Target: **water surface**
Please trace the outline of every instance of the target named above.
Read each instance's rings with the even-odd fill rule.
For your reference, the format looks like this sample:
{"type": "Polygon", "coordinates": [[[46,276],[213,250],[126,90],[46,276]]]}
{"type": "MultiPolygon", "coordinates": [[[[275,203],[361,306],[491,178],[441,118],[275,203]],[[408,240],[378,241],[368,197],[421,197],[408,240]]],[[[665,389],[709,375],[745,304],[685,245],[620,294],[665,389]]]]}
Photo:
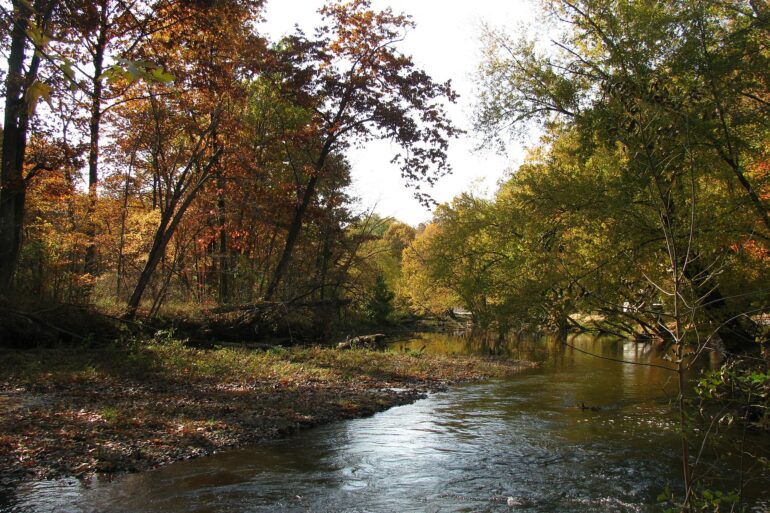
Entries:
{"type": "MultiPolygon", "coordinates": [[[[507,341],[425,333],[419,337],[394,344],[394,349],[449,353],[483,353],[538,360],[542,365],[506,380],[454,387],[413,404],[392,409],[369,418],[340,422],[302,432],[293,437],[197,460],[176,463],[155,471],[125,476],[111,483],[98,481],[85,485],[73,480],[33,483],[19,491],[18,504],[8,511],[65,512],[154,512],[183,513],[304,511],[321,512],[477,512],[511,511],[554,512],[661,511],[656,496],[667,487],[680,488],[679,441],[672,402],[676,395],[674,374],[661,368],[626,364],[588,356],[550,337],[507,341]]],[[[578,349],[615,359],[666,366],[649,345],[576,337],[568,341],[578,349]]],[[[766,511],[768,480],[751,484],[754,511],[766,511]]],[[[756,448],[767,451],[767,440],[754,440],[756,448]]],[[[727,487],[737,484],[733,481],[715,483],[727,487]]]]}

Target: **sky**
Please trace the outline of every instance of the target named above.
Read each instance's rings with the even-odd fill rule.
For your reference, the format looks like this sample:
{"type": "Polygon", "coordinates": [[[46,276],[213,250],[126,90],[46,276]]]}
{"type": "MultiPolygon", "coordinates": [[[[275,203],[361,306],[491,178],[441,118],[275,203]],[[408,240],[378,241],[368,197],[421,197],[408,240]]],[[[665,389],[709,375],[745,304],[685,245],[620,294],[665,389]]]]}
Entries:
{"type": "MultiPolygon", "coordinates": [[[[471,117],[475,96],[474,75],[481,57],[480,33],[482,24],[512,27],[517,24],[532,22],[532,4],[525,0],[478,0],[461,2],[450,0],[373,0],[374,9],[390,8],[411,15],[417,26],[398,47],[400,51],[413,57],[415,64],[423,69],[439,83],[450,79],[461,98],[448,109],[453,122],[469,132],[450,143],[449,158],[454,173],[442,178],[429,192],[437,202],[444,203],[463,192],[473,192],[480,195],[492,195],[497,188],[497,183],[523,160],[523,148],[511,141],[506,155],[502,156],[490,149],[475,150],[480,144],[471,131],[471,117]]],[[[374,141],[359,149],[355,149],[348,153],[353,168],[351,194],[359,198],[358,211],[373,210],[382,215],[393,217],[413,225],[431,220],[431,212],[414,199],[396,167],[389,162],[396,151],[388,141],[374,141]]],[[[293,32],[295,23],[308,34],[319,24],[318,8],[323,4],[323,0],[268,0],[264,23],[260,28],[274,39],[293,32]]]]}

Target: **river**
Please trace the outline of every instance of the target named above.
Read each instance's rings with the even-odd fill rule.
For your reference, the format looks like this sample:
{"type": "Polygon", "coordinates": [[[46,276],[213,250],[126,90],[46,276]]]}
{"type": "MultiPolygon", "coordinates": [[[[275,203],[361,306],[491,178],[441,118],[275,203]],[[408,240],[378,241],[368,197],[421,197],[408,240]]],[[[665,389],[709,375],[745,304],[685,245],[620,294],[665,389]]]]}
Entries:
{"type": "MultiPolygon", "coordinates": [[[[369,418],[339,422],[246,449],[229,451],[202,459],[175,463],[154,471],[122,477],[112,482],[98,480],[85,484],[73,479],[28,484],[18,491],[16,511],[79,513],[90,512],[238,513],[253,512],[490,512],[501,511],[562,512],[661,512],[657,497],[666,487],[681,488],[678,432],[674,412],[676,385],[673,373],[659,367],[625,364],[589,355],[583,351],[614,359],[668,366],[649,345],[581,336],[569,339],[574,349],[551,337],[540,337],[498,343],[447,334],[424,334],[393,345],[395,350],[453,353],[486,353],[538,361],[540,366],[505,380],[454,387],[407,406],[394,408],[369,418]]],[[[770,511],[770,481],[765,477],[746,488],[750,511],[770,511]]],[[[730,461],[717,460],[706,450],[698,468],[727,475],[727,480],[715,479],[714,487],[736,487],[736,473],[729,470],[730,461]]],[[[769,453],[766,439],[748,439],[755,451],[769,453]]]]}

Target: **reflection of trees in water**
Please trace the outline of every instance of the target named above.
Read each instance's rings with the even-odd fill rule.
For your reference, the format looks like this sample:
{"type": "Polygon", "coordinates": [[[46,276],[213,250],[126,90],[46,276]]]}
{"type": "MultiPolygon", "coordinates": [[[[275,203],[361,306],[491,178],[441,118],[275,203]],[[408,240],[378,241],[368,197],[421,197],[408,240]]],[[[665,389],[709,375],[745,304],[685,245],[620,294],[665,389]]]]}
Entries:
{"type": "Polygon", "coordinates": [[[505,357],[520,360],[544,361],[563,353],[563,346],[558,335],[530,334],[504,334],[488,331],[477,330],[469,332],[464,335],[467,354],[475,354],[488,356],[505,357]]]}
{"type": "Polygon", "coordinates": [[[501,334],[493,331],[475,330],[452,332],[431,332],[419,333],[405,340],[394,342],[393,347],[398,351],[419,351],[431,354],[450,354],[504,357],[519,360],[542,361],[563,359],[565,354],[564,337],[554,334],[501,334]]]}
{"type": "MultiPolygon", "coordinates": [[[[558,429],[553,434],[568,447],[584,444],[588,447],[610,447],[621,450],[601,455],[605,465],[624,460],[619,454],[660,452],[659,456],[645,461],[648,466],[637,474],[654,473],[653,467],[659,464],[661,469],[675,469],[679,460],[671,450],[677,446],[679,438],[675,412],[672,407],[678,396],[676,373],[665,369],[673,364],[663,358],[671,347],[607,337],[598,337],[588,334],[542,334],[504,335],[478,330],[458,333],[424,333],[406,342],[412,349],[426,348],[426,353],[471,354],[540,362],[540,369],[513,379],[503,386],[516,396],[514,401],[506,402],[483,392],[476,400],[463,403],[473,412],[469,418],[490,405],[489,396],[494,397],[493,403],[514,418],[538,419],[545,411],[549,419],[558,419],[558,429]]],[[[692,425],[704,433],[711,428],[709,442],[703,449],[701,469],[717,482],[723,480],[722,490],[737,486],[735,476],[739,475],[741,446],[735,432],[694,419],[692,425]]],[[[715,353],[697,359],[686,379],[691,383],[699,377],[701,368],[719,368],[719,357],[715,353]]],[[[769,442],[763,437],[748,438],[742,443],[766,454],[769,442]]],[[[767,480],[763,477],[748,486],[755,486],[747,495],[756,497],[766,493],[767,480]]],[[[692,386],[685,389],[692,398],[692,386]]]]}
{"type": "Polygon", "coordinates": [[[588,353],[625,361],[667,363],[662,357],[665,350],[648,343],[633,343],[612,337],[597,337],[589,334],[529,333],[504,334],[479,329],[450,332],[431,332],[417,333],[403,340],[394,342],[392,346],[397,351],[415,351],[435,354],[480,355],[534,361],[558,366],[574,364],[576,357],[582,360],[591,359],[589,355],[580,355],[572,346],[588,353]]]}

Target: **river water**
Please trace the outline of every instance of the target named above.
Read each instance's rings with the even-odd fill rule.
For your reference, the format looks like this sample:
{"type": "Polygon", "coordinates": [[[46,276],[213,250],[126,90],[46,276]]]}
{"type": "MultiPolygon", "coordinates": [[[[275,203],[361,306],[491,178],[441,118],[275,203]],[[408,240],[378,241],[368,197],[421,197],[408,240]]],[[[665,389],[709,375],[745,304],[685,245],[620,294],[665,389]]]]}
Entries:
{"type": "MultiPolygon", "coordinates": [[[[14,511],[57,512],[163,512],[167,513],[314,512],[642,512],[663,510],[656,498],[666,487],[681,488],[678,434],[673,403],[677,392],[674,374],[662,368],[625,364],[588,355],[580,350],[614,359],[667,365],[649,345],[582,337],[569,338],[572,348],[551,337],[501,342],[442,334],[427,334],[394,344],[394,349],[449,353],[486,353],[538,361],[542,365],[505,380],[453,387],[410,405],[395,408],[368,418],[340,422],[299,433],[293,437],[168,466],[155,471],[125,476],[111,483],[96,481],[86,485],[73,479],[31,484],[20,490],[14,511]]],[[[705,450],[699,468],[711,475],[724,474],[727,480],[716,480],[712,486],[723,489],[737,486],[736,472],[729,470],[730,461],[714,460],[705,450]]],[[[765,478],[747,486],[747,504],[751,511],[770,511],[770,482],[765,478]]],[[[768,440],[748,439],[755,451],[768,453],[768,440]]]]}

